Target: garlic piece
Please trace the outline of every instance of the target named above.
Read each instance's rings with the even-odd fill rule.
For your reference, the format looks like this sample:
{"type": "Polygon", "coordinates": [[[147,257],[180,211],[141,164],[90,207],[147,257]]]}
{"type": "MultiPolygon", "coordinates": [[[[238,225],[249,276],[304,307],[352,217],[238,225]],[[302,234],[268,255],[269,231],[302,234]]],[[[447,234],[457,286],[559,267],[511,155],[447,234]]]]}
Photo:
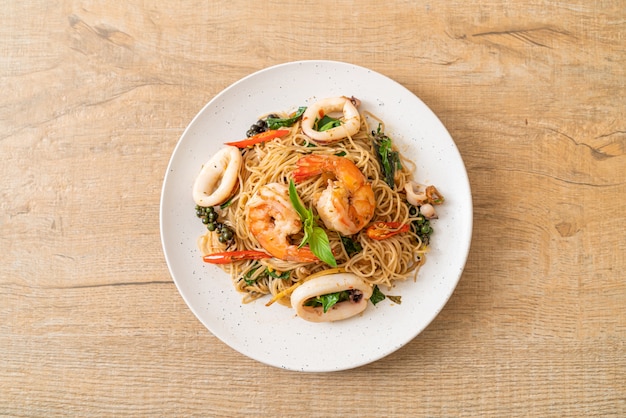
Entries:
{"type": "Polygon", "coordinates": [[[427,219],[436,219],[437,215],[435,209],[433,205],[429,203],[427,203],[422,205],[419,209],[421,214],[427,219]]]}

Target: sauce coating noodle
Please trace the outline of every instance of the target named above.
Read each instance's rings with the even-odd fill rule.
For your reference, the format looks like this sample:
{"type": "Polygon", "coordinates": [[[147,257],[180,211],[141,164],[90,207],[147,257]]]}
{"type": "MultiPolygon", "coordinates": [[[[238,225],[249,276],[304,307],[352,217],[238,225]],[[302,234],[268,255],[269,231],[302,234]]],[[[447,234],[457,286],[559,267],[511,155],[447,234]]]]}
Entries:
{"type": "MultiPolygon", "coordinates": [[[[403,224],[410,224],[418,219],[419,213],[411,214],[404,187],[412,180],[414,164],[400,155],[401,166],[395,172],[393,189],[385,182],[372,138],[373,128],[380,128],[384,132],[384,123],[370,112],[361,112],[359,132],[332,144],[316,143],[304,134],[299,121],[292,125],[288,135],[242,149],[242,164],[238,177],[239,188],[225,208],[218,209],[220,221],[233,230],[234,239],[227,249],[235,251],[246,250],[265,251],[248,229],[246,205],[263,186],[272,183],[288,184],[300,158],[310,154],[345,157],[354,163],[364,175],[373,190],[376,206],[370,223],[382,221],[403,224]]],[[[364,229],[349,237],[361,250],[355,254],[349,255],[338,232],[326,229],[323,222],[318,220],[317,225],[325,229],[339,269],[356,275],[371,285],[391,287],[394,281],[415,277],[420,266],[424,263],[427,247],[414,229],[380,240],[369,238],[364,229]]],[[[259,260],[241,260],[219,266],[231,275],[235,288],[244,294],[243,302],[249,302],[267,294],[276,295],[314,273],[329,269],[328,265],[322,261],[308,262],[285,261],[275,258],[266,258],[259,260]]],[[[296,183],[297,193],[307,208],[314,208],[316,199],[328,186],[329,175],[318,175],[296,183]]],[[[199,246],[204,254],[225,250],[223,246],[216,248],[213,232],[209,231],[199,239],[199,246]]],[[[298,245],[304,236],[301,232],[290,237],[291,243],[298,245]]],[[[289,296],[278,300],[281,304],[290,305],[289,296]]],[[[278,114],[286,119],[289,114],[278,114]]]]}

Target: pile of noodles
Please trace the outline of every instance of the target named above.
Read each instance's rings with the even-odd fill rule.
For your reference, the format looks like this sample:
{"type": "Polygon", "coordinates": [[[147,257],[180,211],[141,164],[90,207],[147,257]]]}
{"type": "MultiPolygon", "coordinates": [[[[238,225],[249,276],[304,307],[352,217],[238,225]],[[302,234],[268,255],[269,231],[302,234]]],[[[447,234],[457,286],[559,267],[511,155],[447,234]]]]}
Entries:
{"type": "MultiPolygon", "coordinates": [[[[382,121],[365,111],[361,116],[361,129],[353,136],[329,145],[314,144],[301,130],[299,122],[292,126],[290,135],[250,147],[243,151],[243,163],[239,176],[239,189],[229,205],[220,211],[220,221],[232,228],[235,233],[235,241],[227,248],[232,251],[249,250],[265,251],[247,229],[246,216],[246,202],[264,185],[274,182],[288,184],[299,158],[311,153],[326,155],[342,155],[352,161],[362,172],[371,184],[376,201],[376,208],[371,222],[378,221],[408,223],[416,219],[410,216],[403,186],[410,180],[414,165],[411,161],[401,157],[402,169],[395,172],[395,190],[391,189],[384,180],[371,137],[370,118],[375,130],[382,121]]],[[[318,220],[318,226],[325,229],[339,268],[355,274],[369,283],[390,287],[395,280],[403,280],[416,275],[419,267],[425,260],[425,248],[420,239],[413,231],[402,233],[380,241],[368,238],[365,232],[366,228],[349,238],[361,244],[362,250],[349,258],[344,248],[339,233],[326,229],[322,220],[318,220]]],[[[321,261],[304,263],[284,261],[274,258],[260,260],[246,260],[219,266],[231,275],[236,290],[245,293],[243,302],[248,302],[267,294],[275,295],[312,274],[331,267],[321,261]],[[277,273],[291,271],[289,279],[277,278],[264,274],[267,266],[277,273]]],[[[326,189],[328,177],[320,174],[295,185],[298,194],[306,207],[313,208],[314,196],[326,189]]],[[[204,255],[225,249],[212,246],[214,232],[208,232],[199,239],[199,245],[204,255]]],[[[296,246],[301,242],[302,235],[290,237],[296,246]]],[[[288,299],[280,302],[288,305],[288,299]]]]}

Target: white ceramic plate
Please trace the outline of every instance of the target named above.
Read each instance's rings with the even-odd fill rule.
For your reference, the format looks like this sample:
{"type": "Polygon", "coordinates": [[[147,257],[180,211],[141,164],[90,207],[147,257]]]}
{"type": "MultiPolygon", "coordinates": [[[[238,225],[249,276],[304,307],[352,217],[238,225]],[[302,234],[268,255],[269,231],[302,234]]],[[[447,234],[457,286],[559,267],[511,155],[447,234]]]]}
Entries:
{"type": "Polygon", "coordinates": [[[334,61],[300,61],[274,66],[245,77],[220,93],[203,108],[185,130],[172,155],[163,184],[160,214],[162,243],[168,267],[181,295],[198,319],[216,336],[232,348],[249,357],[270,365],[291,370],[318,372],[349,369],[375,361],[397,350],[423,331],[442,309],[454,290],[463,270],[470,247],[472,228],[472,203],[469,182],[463,162],[454,142],[440,121],[425,104],[406,88],[381,74],[359,66],[334,61]],[[367,109],[386,121],[386,132],[406,155],[417,163],[416,181],[435,185],[447,200],[438,209],[439,219],[433,222],[435,231],[431,240],[431,251],[417,279],[398,284],[392,293],[403,296],[400,306],[386,300],[374,306],[370,304],[362,316],[335,323],[309,323],[295,316],[294,311],[278,304],[265,308],[266,298],[250,304],[241,304],[242,295],[235,291],[228,276],[215,266],[203,263],[196,241],[205,229],[196,217],[191,192],[192,184],[202,165],[227,141],[243,139],[248,128],[261,115],[272,111],[292,110],[320,99],[339,95],[356,96],[362,101],[361,109],[367,109]]]}

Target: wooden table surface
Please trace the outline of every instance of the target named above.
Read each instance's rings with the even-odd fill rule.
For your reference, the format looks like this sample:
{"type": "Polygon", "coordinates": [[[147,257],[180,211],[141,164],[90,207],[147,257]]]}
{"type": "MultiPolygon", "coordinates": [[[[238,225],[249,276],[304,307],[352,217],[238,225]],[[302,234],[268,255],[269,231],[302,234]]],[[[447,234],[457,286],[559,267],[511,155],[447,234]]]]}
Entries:
{"type": "Polygon", "coordinates": [[[227,1],[96,2],[32,0],[5,4],[0,13],[0,232],[0,415],[19,416],[330,416],[626,416],[626,2],[577,0],[378,2],[257,2],[227,1]],[[198,321],[182,299],[168,271],[160,244],[159,199],[168,160],[186,125],[205,103],[236,80],[271,65],[302,59],[330,59],[362,65],[389,76],[415,93],[439,116],[458,146],[468,170],[474,201],[474,235],[466,268],[452,298],[430,326],[402,349],[372,364],[337,373],[300,373],[276,369],[243,356],[217,339],[198,321]]]}

